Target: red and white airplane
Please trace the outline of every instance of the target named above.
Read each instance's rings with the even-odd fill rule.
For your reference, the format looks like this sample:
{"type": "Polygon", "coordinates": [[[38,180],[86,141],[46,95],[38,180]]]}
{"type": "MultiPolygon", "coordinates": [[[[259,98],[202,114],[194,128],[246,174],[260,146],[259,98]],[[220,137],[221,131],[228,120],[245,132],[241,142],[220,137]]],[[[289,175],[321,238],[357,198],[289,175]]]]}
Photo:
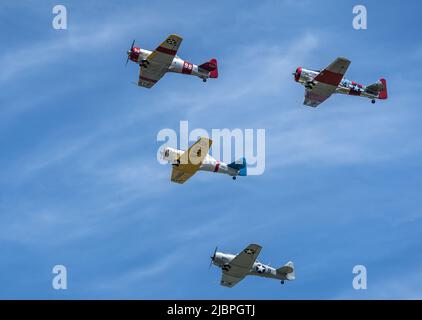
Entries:
{"type": "Polygon", "coordinates": [[[305,94],[304,105],[316,107],[330,97],[334,93],[338,93],[356,96],[360,96],[370,98],[373,104],[378,99],[384,100],[388,98],[386,79],[380,79],[379,82],[366,86],[357,83],[343,78],[351,62],[348,59],[339,57],[331,63],[328,67],[321,71],[310,70],[301,67],[297,68],[295,73],[293,73],[295,81],[305,86],[305,94]]]}
{"type": "Polygon", "coordinates": [[[153,51],[151,51],[134,46],[135,42],[134,40],[131,47],[127,52],[127,59],[126,64],[130,60],[140,65],[140,71],[138,85],[143,87],[150,88],[161,79],[166,72],[173,72],[197,76],[205,82],[209,78],[218,78],[218,73],[217,60],[213,59],[198,66],[182,59],[178,56],[176,54],[183,39],[179,36],[175,35],[170,35],[153,51]]]}

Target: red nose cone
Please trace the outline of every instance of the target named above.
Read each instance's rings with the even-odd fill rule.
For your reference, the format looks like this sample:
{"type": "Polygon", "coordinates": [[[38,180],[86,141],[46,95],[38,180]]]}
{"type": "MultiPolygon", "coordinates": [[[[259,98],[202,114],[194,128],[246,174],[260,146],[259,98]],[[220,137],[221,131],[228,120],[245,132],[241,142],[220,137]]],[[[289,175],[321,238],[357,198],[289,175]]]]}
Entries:
{"type": "Polygon", "coordinates": [[[140,48],[136,47],[132,47],[134,48],[130,51],[129,56],[130,60],[131,60],[135,62],[137,62],[139,58],[140,50],[140,48]]]}
{"type": "Polygon", "coordinates": [[[296,82],[298,82],[300,78],[302,71],[302,67],[298,67],[296,70],[295,75],[294,73],[294,78],[296,82]]]}

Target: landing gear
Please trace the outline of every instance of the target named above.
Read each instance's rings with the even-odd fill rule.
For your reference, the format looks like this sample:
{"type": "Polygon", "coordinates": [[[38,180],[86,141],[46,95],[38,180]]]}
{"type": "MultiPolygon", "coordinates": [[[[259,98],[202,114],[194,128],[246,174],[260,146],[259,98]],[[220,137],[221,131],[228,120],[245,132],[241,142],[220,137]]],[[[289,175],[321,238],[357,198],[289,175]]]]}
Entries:
{"type": "Polygon", "coordinates": [[[145,60],[141,60],[140,66],[146,68],[148,67],[149,63],[149,61],[145,60]]]}
{"type": "Polygon", "coordinates": [[[236,176],[233,176],[232,179],[235,180],[236,180],[236,176]]]}
{"type": "Polygon", "coordinates": [[[284,284],[284,280],[282,280],[281,282],[282,286],[284,284]]]}
{"type": "Polygon", "coordinates": [[[310,90],[312,90],[314,85],[317,84],[313,81],[307,81],[305,85],[305,89],[306,88],[310,90]]]}
{"type": "Polygon", "coordinates": [[[224,264],[222,268],[222,270],[226,271],[230,271],[231,267],[229,264],[224,264]]]}
{"type": "Polygon", "coordinates": [[[177,158],[176,163],[173,163],[173,167],[179,167],[180,163],[180,160],[178,159],[177,158]]]}
{"type": "Polygon", "coordinates": [[[371,101],[372,104],[375,104],[376,102],[375,98],[374,100],[373,98],[371,101]]]}

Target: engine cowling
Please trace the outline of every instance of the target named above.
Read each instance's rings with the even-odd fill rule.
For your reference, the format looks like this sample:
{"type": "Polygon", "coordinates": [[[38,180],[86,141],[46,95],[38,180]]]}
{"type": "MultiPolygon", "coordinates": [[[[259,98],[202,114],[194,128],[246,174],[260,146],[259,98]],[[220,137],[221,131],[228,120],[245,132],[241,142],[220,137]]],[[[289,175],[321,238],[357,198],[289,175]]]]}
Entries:
{"type": "Polygon", "coordinates": [[[132,50],[128,51],[129,59],[134,62],[138,62],[140,54],[140,48],[138,47],[133,47],[132,50]]]}
{"type": "Polygon", "coordinates": [[[302,72],[302,67],[298,67],[293,75],[294,75],[294,78],[296,82],[299,82],[302,72]]]}
{"type": "Polygon", "coordinates": [[[180,151],[169,147],[166,148],[165,148],[161,151],[161,155],[162,159],[173,164],[180,164],[180,161],[176,161],[180,158],[179,157],[183,152],[180,151]]]}

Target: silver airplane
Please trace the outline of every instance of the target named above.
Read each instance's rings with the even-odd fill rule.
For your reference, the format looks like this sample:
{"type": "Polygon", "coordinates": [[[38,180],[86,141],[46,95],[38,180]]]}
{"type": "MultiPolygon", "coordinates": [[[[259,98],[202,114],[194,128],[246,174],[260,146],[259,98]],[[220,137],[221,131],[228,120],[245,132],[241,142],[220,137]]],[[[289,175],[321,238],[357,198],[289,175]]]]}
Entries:
{"type": "Polygon", "coordinates": [[[321,71],[312,70],[299,67],[296,70],[293,74],[295,81],[301,84],[305,87],[305,98],[303,104],[312,107],[316,107],[330,97],[333,93],[337,93],[355,96],[361,96],[371,99],[371,103],[375,103],[376,99],[384,100],[388,98],[387,91],[387,84],[385,79],[380,79],[379,82],[366,86],[347,79],[343,78],[351,62],[348,59],[339,57],[331,63],[328,67],[321,71]]]}
{"type": "Polygon", "coordinates": [[[221,286],[232,287],[249,275],[251,275],[280,280],[282,285],[287,280],[291,281],[295,279],[294,263],[290,261],[280,268],[276,269],[262,263],[256,260],[262,248],[262,247],[256,244],[251,244],[237,255],[219,252],[217,246],[211,258],[210,266],[213,264],[222,269],[222,277],[220,282],[221,286]]]}

